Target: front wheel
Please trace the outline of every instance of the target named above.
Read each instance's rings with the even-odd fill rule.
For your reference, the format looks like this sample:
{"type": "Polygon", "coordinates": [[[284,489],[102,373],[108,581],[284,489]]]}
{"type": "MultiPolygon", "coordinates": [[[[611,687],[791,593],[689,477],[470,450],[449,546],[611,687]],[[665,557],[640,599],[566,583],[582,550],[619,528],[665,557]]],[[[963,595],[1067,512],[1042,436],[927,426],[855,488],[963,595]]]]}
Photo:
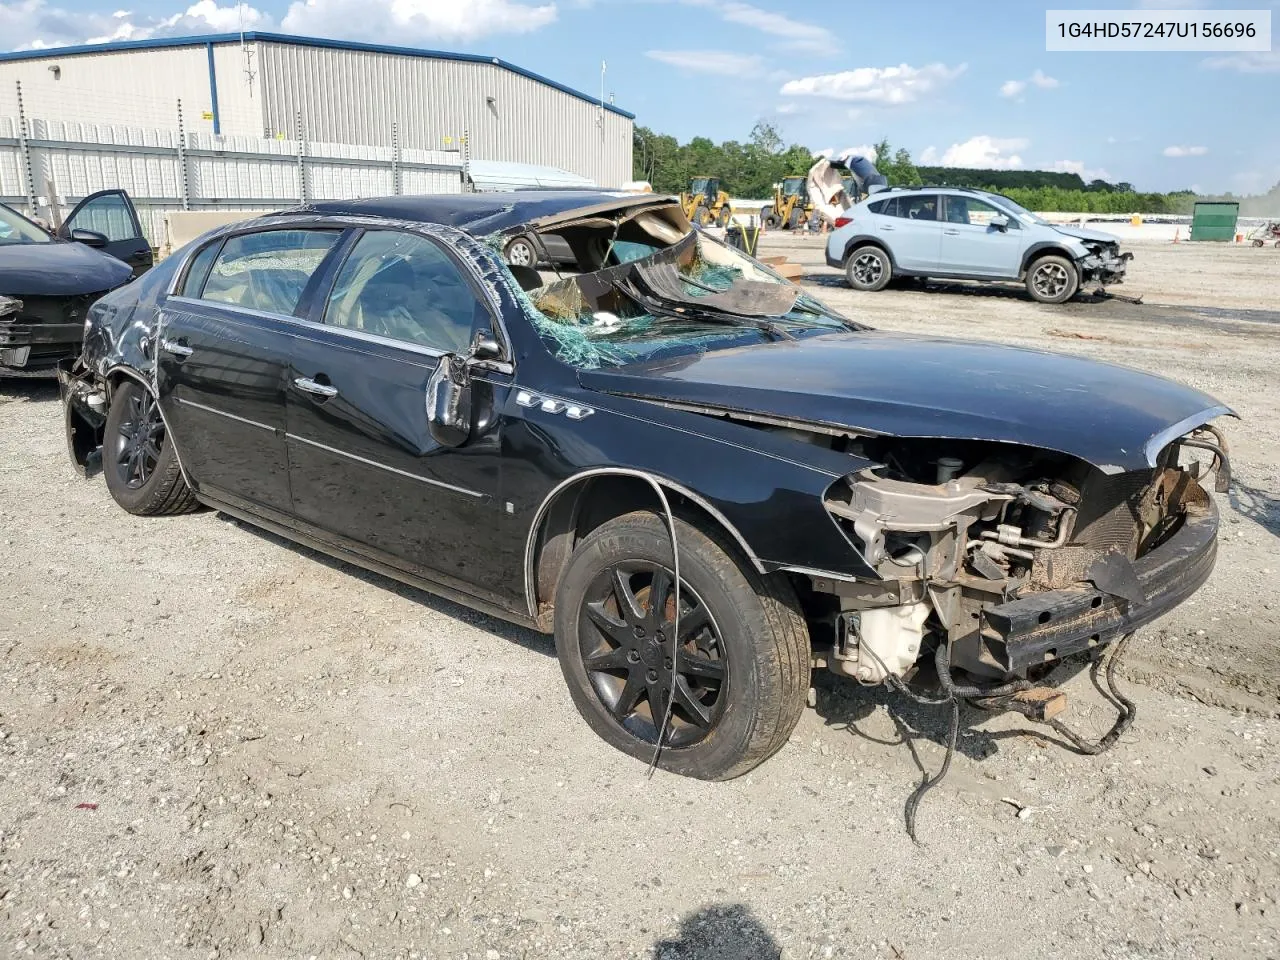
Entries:
{"type": "Polygon", "coordinates": [[[846,263],[846,275],[850,286],[857,290],[871,292],[882,290],[892,278],[892,264],[887,253],[881,248],[874,246],[864,246],[854,251],[849,257],[846,263]]]}
{"type": "Polygon", "coordinates": [[[728,228],[733,218],[732,208],[727,204],[722,206],[717,218],[717,226],[724,228],[728,228]]]}
{"type": "Polygon", "coordinates": [[[556,593],[555,642],[561,667],[577,709],[596,733],[619,750],[645,762],[651,760],[670,698],[674,697],[658,765],[674,773],[709,780],[731,779],[757,766],[785,744],[804,707],[810,674],[809,635],[788,582],[761,576],[731,555],[731,550],[688,522],[675,520],[680,559],[679,636],[673,641],[676,607],[669,532],[663,519],[653,513],[637,512],[614,519],[595,530],[574,551],[556,593]]]}
{"type": "Polygon", "coordinates": [[[1026,287],[1030,295],[1039,302],[1053,304],[1063,303],[1071,299],[1079,288],[1079,274],[1074,264],[1064,257],[1050,255],[1036,260],[1028,271],[1026,279],[1026,287]]]}
{"type": "Polygon", "coordinates": [[[178,460],[154,395],[138,382],[129,379],[122,382],[113,393],[104,429],[103,446],[103,473],[108,490],[119,505],[131,514],[149,516],[190,512],[199,506],[181,474],[178,460]]]}
{"type": "Polygon", "coordinates": [[[781,224],[781,220],[774,207],[770,206],[762,208],[760,215],[760,224],[762,228],[771,229],[777,229],[781,224]]]}
{"type": "Polygon", "coordinates": [[[526,237],[517,237],[508,244],[505,249],[505,258],[508,264],[518,266],[534,268],[537,264],[537,256],[531,243],[526,237]]]}

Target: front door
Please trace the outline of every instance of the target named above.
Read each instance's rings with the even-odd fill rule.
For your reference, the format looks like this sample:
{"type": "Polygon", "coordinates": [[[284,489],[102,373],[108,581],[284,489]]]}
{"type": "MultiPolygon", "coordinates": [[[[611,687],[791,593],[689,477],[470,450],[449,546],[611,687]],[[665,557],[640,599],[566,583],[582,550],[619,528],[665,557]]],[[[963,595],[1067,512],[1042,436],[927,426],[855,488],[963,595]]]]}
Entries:
{"type": "Polygon", "coordinates": [[[1022,244],[1018,221],[989,203],[975,197],[945,195],[941,260],[954,272],[977,276],[1017,278],[1020,267],[1022,244]],[[1004,215],[1009,222],[1005,228],[997,227],[991,220],[998,215],[1004,215]]]}
{"type": "Polygon", "coordinates": [[[73,230],[87,230],[105,237],[103,251],[132,266],[136,278],[151,268],[154,262],[151,246],[145,236],[136,210],[127,193],[121,190],[105,190],[88,196],[74,208],[59,231],[59,236],[73,240],[73,230]]]}
{"type": "Polygon", "coordinates": [[[287,389],[287,432],[293,502],[296,515],[339,545],[356,543],[362,553],[415,575],[510,607],[515,598],[510,585],[520,583],[517,558],[500,549],[505,515],[500,500],[501,417],[510,378],[498,373],[473,371],[474,436],[460,448],[442,446],[431,436],[427,414],[428,382],[445,354],[465,356],[476,329],[493,329],[490,315],[462,266],[431,238],[392,230],[370,230],[358,238],[341,264],[333,264],[330,296],[317,299],[310,324],[295,340],[287,389]]]}
{"type": "Polygon", "coordinates": [[[177,294],[169,297],[162,310],[156,339],[157,373],[161,405],[186,474],[198,491],[235,506],[286,517],[291,511],[286,442],[285,390],[297,310],[306,286],[340,238],[341,231],[292,229],[243,234],[214,242],[193,257],[177,294]]]}
{"type": "Polygon", "coordinates": [[[919,194],[891,198],[876,219],[876,228],[899,268],[905,271],[922,272],[937,268],[941,244],[941,225],[938,220],[939,195],[935,194],[919,194]]]}

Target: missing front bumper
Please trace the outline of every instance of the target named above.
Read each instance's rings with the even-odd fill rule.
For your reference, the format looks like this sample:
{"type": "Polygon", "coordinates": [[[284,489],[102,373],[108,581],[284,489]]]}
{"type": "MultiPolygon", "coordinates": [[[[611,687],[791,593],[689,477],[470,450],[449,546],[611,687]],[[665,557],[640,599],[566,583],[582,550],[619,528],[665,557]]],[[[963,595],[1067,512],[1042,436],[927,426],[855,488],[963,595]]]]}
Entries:
{"type": "Polygon", "coordinates": [[[1008,675],[1023,675],[1030,668],[1104,644],[1155,620],[1188,598],[1206,581],[1214,567],[1219,516],[1212,497],[1189,506],[1182,526],[1161,545],[1132,563],[1146,600],[1133,603],[1096,589],[1071,589],[1038,593],[984,610],[977,658],[1008,675]]]}

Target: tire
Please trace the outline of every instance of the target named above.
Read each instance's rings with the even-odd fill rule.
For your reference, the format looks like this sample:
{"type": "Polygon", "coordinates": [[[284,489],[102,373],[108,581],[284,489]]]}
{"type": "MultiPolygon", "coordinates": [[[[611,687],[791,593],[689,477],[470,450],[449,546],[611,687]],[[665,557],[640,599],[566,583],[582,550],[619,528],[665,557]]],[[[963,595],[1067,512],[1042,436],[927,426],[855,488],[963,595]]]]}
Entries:
{"type": "Polygon", "coordinates": [[[674,613],[674,596],[662,587],[661,576],[670,584],[670,541],[665,520],[650,512],[633,512],[607,522],[585,538],[572,555],[556,592],[555,639],[559,660],[575,706],[594,731],[612,746],[643,762],[650,762],[671,687],[680,688],[658,764],[670,772],[705,780],[726,780],[746,773],[784,746],[804,707],[810,680],[809,635],[790,584],[781,578],[761,577],[746,563],[735,559],[736,551],[688,521],[675,519],[681,570],[681,633],[690,641],[681,646],[679,683],[671,684],[670,643],[652,616],[654,581],[666,596],[662,613],[674,613]],[[620,580],[634,603],[624,616],[620,580]],[[602,666],[589,670],[588,659],[602,666]]]}
{"type": "Polygon", "coordinates": [[[776,213],[774,207],[771,206],[762,208],[760,216],[761,218],[761,226],[767,229],[777,229],[781,224],[781,219],[776,213]]]}
{"type": "Polygon", "coordinates": [[[199,504],[182,476],[175,451],[170,443],[154,397],[150,391],[132,379],[126,379],[114,390],[105,424],[102,456],[104,477],[108,490],[116,502],[129,513],[142,516],[171,515],[190,512],[198,508],[199,504]]]}
{"type": "Polygon", "coordinates": [[[721,209],[716,219],[716,225],[723,228],[727,228],[733,220],[733,214],[731,208],[727,203],[721,207],[721,209]]]}
{"type": "Polygon", "coordinates": [[[1062,256],[1049,255],[1040,258],[1033,262],[1027,272],[1025,283],[1028,293],[1037,301],[1050,304],[1061,304],[1071,299],[1079,289],[1079,274],[1074,263],[1062,256]]]}
{"type": "Polygon", "coordinates": [[[525,237],[521,236],[514,239],[508,243],[504,250],[504,258],[508,264],[533,268],[537,265],[537,255],[531,242],[525,237]]]}
{"type": "Polygon", "coordinates": [[[708,224],[710,217],[709,211],[704,203],[699,202],[695,209],[691,219],[691,223],[698,226],[705,226],[708,224]]]}
{"type": "Polygon", "coordinates": [[[805,222],[805,216],[803,208],[796,205],[792,210],[787,225],[787,229],[792,230],[798,230],[805,222]]]}
{"type": "Polygon", "coordinates": [[[892,278],[893,274],[891,261],[886,251],[876,245],[867,245],[855,249],[846,260],[845,269],[847,281],[854,290],[873,292],[884,289],[892,278]]]}

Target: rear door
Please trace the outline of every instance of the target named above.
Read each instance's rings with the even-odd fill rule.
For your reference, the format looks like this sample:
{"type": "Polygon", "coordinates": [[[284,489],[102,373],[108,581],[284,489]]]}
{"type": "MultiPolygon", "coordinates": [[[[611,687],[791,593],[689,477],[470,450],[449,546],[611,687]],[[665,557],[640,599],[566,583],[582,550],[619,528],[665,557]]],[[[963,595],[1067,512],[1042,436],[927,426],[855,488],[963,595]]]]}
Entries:
{"type": "Polygon", "coordinates": [[[233,506],[281,520],[292,511],[285,437],[285,394],[292,341],[304,293],[340,240],[342,230],[277,229],[230,236],[203,247],[190,259],[177,291],[165,301],[157,334],[157,372],[161,405],[187,475],[199,491],[233,506]]]}
{"type": "Polygon", "coordinates": [[[136,209],[124,190],[104,190],[86,197],[74,208],[58,232],[65,239],[71,239],[73,230],[87,230],[104,236],[107,240],[103,251],[132,266],[136,278],[152,267],[154,260],[150,244],[145,236],[136,209]]]}
{"type": "Polygon", "coordinates": [[[395,230],[370,230],[348,240],[344,259],[331,265],[305,329],[297,332],[287,384],[287,425],[292,494],[296,515],[329,541],[418,576],[511,607],[513,584],[520,584],[519,559],[503,546],[504,513],[499,503],[502,420],[498,413],[505,405],[511,376],[481,369],[472,372],[475,433],[461,448],[442,446],[431,436],[427,414],[427,384],[445,354],[465,356],[476,330],[496,328],[488,306],[467,270],[444,244],[423,235],[395,230]]]}
{"type": "Polygon", "coordinates": [[[931,192],[891,197],[877,218],[876,231],[891,254],[897,267],[905,271],[924,272],[937,269],[941,245],[942,224],[937,219],[940,196],[931,192]]]}
{"type": "Polygon", "coordinates": [[[989,277],[1016,278],[1019,272],[1022,248],[1021,232],[1019,222],[993,205],[976,197],[949,194],[944,196],[941,253],[941,260],[949,271],[971,275],[989,277]],[[1003,215],[1010,221],[1004,230],[992,225],[992,217],[1003,215]]]}

